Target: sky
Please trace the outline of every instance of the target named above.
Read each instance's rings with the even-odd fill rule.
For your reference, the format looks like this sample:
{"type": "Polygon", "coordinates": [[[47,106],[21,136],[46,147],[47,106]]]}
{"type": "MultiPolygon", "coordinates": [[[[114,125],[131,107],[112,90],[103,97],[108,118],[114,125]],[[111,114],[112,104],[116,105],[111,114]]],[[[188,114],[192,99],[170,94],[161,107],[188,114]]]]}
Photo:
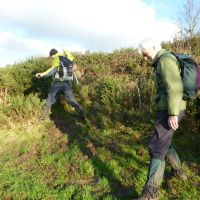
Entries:
{"type": "Polygon", "coordinates": [[[136,48],[143,38],[153,37],[163,41],[170,41],[178,31],[178,27],[176,23],[178,7],[183,6],[184,0],[55,0],[20,0],[16,1],[10,0],[0,0],[0,66],[3,67],[10,64],[21,62],[33,56],[48,56],[50,48],[55,48],[60,51],[64,48],[70,51],[83,52],[87,51],[94,52],[111,52],[114,50],[122,48],[136,48]]]}

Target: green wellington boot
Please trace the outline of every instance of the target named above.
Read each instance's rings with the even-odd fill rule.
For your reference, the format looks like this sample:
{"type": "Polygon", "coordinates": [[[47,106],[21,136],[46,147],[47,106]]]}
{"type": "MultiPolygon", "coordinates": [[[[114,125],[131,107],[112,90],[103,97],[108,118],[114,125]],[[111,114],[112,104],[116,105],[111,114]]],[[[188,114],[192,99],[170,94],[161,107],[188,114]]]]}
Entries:
{"type": "Polygon", "coordinates": [[[159,200],[158,197],[158,192],[157,187],[152,186],[148,185],[150,186],[145,186],[141,195],[138,199],[134,199],[137,200],[159,200]]]}
{"type": "Polygon", "coordinates": [[[172,175],[179,179],[184,180],[182,181],[187,181],[188,179],[186,174],[182,167],[181,162],[178,155],[176,151],[172,146],[168,151],[166,155],[166,159],[169,163],[171,167],[172,175]]]}
{"type": "Polygon", "coordinates": [[[165,166],[165,161],[158,159],[156,159],[152,158],[150,163],[149,170],[146,183],[142,193],[140,197],[137,199],[135,200],[158,200],[158,186],[161,184],[163,177],[165,166]]]}

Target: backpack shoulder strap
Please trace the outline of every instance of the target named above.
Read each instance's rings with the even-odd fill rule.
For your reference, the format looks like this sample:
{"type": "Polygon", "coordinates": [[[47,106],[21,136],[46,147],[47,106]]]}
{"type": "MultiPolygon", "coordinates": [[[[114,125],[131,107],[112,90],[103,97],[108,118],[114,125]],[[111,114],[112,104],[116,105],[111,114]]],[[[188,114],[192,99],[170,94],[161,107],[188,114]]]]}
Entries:
{"type": "MultiPolygon", "coordinates": [[[[166,52],[164,53],[155,60],[152,65],[154,68],[154,72],[156,70],[159,60],[163,57],[167,55],[173,54],[174,55],[171,51],[170,52],[166,52]]],[[[176,56],[175,55],[175,57],[176,57],[176,56]]]]}

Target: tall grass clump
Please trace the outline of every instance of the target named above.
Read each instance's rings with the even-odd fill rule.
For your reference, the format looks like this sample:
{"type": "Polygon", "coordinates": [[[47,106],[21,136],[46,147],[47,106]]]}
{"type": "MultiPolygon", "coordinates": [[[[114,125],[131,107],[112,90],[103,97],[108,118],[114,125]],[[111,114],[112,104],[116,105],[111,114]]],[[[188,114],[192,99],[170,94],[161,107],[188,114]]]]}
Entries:
{"type": "Polygon", "coordinates": [[[22,124],[28,123],[26,122],[29,121],[37,121],[41,113],[41,110],[43,110],[44,102],[39,99],[37,95],[33,94],[31,94],[27,96],[21,95],[14,95],[8,96],[6,100],[0,104],[0,112],[1,116],[0,123],[1,128],[3,128],[7,126],[9,126],[16,122],[22,124]]]}
{"type": "Polygon", "coordinates": [[[0,70],[1,73],[0,78],[0,89],[6,89],[8,90],[10,94],[17,94],[26,93],[24,94],[34,93],[38,92],[47,94],[46,93],[46,89],[50,84],[51,79],[38,79],[34,76],[37,72],[41,72],[45,70],[50,67],[50,63],[48,59],[44,58],[34,58],[34,57],[29,59],[23,63],[17,63],[13,65],[6,68],[0,70]]]}

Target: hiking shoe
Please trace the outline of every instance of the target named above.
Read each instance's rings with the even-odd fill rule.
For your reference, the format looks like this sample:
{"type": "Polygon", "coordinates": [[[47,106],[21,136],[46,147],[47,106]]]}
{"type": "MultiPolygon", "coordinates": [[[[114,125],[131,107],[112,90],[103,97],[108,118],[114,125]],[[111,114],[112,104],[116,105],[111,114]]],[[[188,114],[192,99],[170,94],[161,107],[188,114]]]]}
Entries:
{"type": "Polygon", "coordinates": [[[39,118],[39,120],[44,121],[48,118],[51,113],[51,106],[47,106],[47,104],[44,110],[39,118]]]}
{"type": "Polygon", "coordinates": [[[188,180],[187,176],[185,172],[182,168],[181,168],[177,170],[173,170],[172,168],[172,175],[175,177],[184,181],[187,181],[188,180]]]}
{"type": "Polygon", "coordinates": [[[145,186],[145,187],[140,197],[136,199],[133,200],[159,200],[158,197],[158,191],[156,187],[152,186],[148,185],[150,186],[145,186]]]}
{"type": "Polygon", "coordinates": [[[82,121],[86,121],[86,117],[84,113],[82,112],[81,111],[78,115],[78,119],[82,121]]]}

